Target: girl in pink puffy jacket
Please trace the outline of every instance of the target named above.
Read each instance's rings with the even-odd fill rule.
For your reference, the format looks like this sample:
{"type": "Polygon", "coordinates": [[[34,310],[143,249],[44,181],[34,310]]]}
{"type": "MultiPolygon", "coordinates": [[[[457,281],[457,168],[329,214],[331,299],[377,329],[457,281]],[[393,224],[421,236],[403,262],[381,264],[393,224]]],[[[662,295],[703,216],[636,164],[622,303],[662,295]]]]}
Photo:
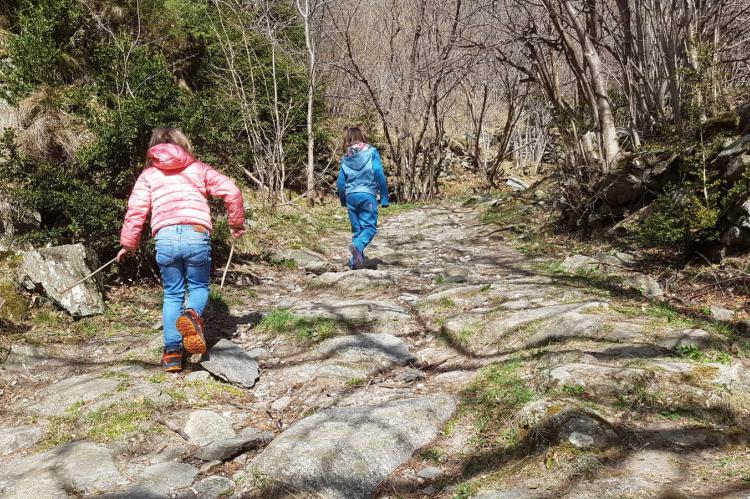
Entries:
{"type": "Polygon", "coordinates": [[[151,211],[151,232],[156,242],[156,261],[159,266],[164,286],[163,315],[164,352],[162,358],[162,365],[166,371],[174,372],[182,370],[183,345],[189,353],[205,353],[206,345],[203,330],[203,313],[208,300],[211,262],[210,234],[212,226],[208,199],[209,195],[222,198],[226,207],[232,236],[239,239],[244,233],[244,211],[241,191],[230,179],[192,156],[192,147],[186,136],[176,128],[158,128],[153,130],[147,154],[149,165],[140,175],[130,196],[120,239],[122,248],[118,254],[118,261],[122,262],[126,256],[137,250],[147,217],[151,211]]]}

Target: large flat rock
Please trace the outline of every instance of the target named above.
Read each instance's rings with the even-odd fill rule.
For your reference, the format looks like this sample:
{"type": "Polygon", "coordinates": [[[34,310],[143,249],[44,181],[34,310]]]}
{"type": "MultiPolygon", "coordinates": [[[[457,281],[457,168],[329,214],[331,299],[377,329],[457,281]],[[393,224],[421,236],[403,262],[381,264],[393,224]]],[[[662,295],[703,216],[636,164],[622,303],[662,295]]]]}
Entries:
{"type": "Polygon", "coordinates": [[[342,499],[370,497],[378,485],[417,450],[431,442],[448,419],[454,414],[456,406],[452,398],[443,395],[403,400],[376,405],[335,408],[321,411],[294,424],[270,444],[249,466],[250,472],[282,487],[334,499],[342,499]]]}
{"type": "Polygon", "coordinates": [[[561,389],[565,387],[582,387],[588,392],[594,395],[605,396],[615,395],[629,390],[639,381],[649,377],[649,371],[640,368],[622,367],[602,365],[594,365],[583,363],[572,363],[553,367],[547,370],[543,374],[551,385],[561,389]]]}
{"type": "Polygon", "coordinates": [[[392,335],[384,333],[362,333],[360,334],[350,335],[332,338],[321,343],[316,350],[322,355],[327,358],[335,357],[344,361],[353,363],[364,362],[373,362],[383,367],[390,367],[394,365],[403,365],[415,361],[416,357],[409,352],[408,345],[398,338],[392,335]]]}
{"type": "Polygon", "coordinates": [[[401,307],[391,302],[381,301],[365,301],[355,300],[353,301],[338,301],[331,303],[316,302],[295,304],[291,309],[296,315],[303,317],[319,317],[347,323],[362,324],[376,322],[389,322],[410,319],[409,314],[401,307]]]}
{"type": "Polygon", "coordinates": [[[239,385],[246,388],[253,388],[260,375],[260,371],[257,360],[237,345],[226,339],[222,339],[211,348],[207,355],[207,359],[201,362],[202,367],[214,375],[231,383],[239,385]]]}
{"type": "Polygon", "coordinates": [[[42,429],[37,427],[23,426],[17,427],[0,427],[0,456],[4,456],[12,453],[19,449],[29,447],[36,444],[42,437],[42,429]]]}
{"type": "Polygon", "coordinates": [[[7,480],[7,485],[0,493],[3,498],[23,499],[34,498],[67,498],[72,493],[92,495],[115,488],[125,481],[117,469],[113,460],[112,451],[102,446],[86,441],[75,441],[33,456],[19,460],[12,466],[0,472],[3,476],[0,482],[7,480]]]}
{"type": "Polygon", "coordinates": [[[361,291],[380,286],[392,286],[396,284],[395,279],[390,272],[365,269],[367,270],[356,270],[344,272],[327,272],[311,280],[310,287],[335,287],[347,291],[361,291]]]}
{"type": "Polygon", "coordinates": [[[90,374],[86,374],[65,379],[44,388],[37,393],[38,402],[29,407],[31,411],[41,415],[50,416],[61,415],[73,404],[92,401],[102,395],[116,389],[121,382],[116,379],[102,377],[90,374]]]}

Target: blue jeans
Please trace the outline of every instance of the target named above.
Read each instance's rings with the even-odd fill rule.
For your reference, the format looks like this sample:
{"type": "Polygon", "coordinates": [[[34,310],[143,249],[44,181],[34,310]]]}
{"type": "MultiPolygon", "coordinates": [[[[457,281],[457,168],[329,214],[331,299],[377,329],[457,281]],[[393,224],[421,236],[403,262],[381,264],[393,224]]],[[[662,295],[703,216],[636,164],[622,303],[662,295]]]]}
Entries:
{"type": "Polygon", "coordinates": [[[185,312],[185,296],[187,291],[187,308],[192,309],[202,316],[208,301],[211,263],[211,244],[209,231],[199,232],[190,225],[176,225],[165,227],[159,230],[156,236],[156,260],[161,272],[164,291],[163,306],[163,327],[164,343],[166,348],[182,348],[182,338],[176,327],[176,320],[185,312]]]}
{"type": "Polygon", "coordinates": [[[375,194],[363,193],[352,193],[346,196],[346,203],[351,224],[352,230],[352,243],[358,250],[364,254],[364,250],[372,241],[377,233],[378,211],[378,202],[375,194]]]}

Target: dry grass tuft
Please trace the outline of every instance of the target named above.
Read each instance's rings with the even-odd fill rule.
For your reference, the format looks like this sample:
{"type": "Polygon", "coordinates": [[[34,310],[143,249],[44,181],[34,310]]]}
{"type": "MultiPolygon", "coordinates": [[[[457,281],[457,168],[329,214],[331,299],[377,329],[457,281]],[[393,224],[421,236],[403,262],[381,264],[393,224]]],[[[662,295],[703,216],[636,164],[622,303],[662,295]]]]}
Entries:
{"type": "Polygon", "coordinates": [[[33,93],[20,102],[18,110],[22,129],[17,138],[17,143],[23,152],[36,161],[48,161],[53,160],[72,161],[77,151],[92,140],[93,136],[86,128],[83,121],[61,110],[55,105],[54,96],[51,90],[45,87],[33,93]]]}

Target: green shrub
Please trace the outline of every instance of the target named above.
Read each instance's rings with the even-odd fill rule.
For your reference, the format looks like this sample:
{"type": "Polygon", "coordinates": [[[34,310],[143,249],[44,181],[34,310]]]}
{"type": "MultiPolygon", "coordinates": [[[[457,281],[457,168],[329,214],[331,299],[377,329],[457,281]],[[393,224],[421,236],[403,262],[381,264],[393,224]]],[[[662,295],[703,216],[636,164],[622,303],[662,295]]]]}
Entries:
{"type": "Polygon", "coordinates": [[[674,193],[667,193],[656,199],[650,206],[651,212],[644,219],[638,229],[638,236],[641,243],[646,247],[665,246],[676,246],[683,247],[711,242],[718,239],[718,231],[716,225],[720,211],[716,208],[708,208],[699,197],[691,194],[678,201],[674,193]]]}

